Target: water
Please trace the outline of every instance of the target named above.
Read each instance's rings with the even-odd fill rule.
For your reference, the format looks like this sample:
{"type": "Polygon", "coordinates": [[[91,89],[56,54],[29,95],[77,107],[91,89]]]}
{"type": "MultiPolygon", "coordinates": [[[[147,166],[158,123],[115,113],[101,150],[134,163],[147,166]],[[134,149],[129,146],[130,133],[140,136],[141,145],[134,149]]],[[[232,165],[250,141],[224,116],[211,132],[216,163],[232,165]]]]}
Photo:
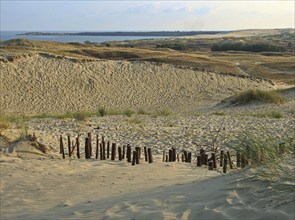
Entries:
{"type": "MultiPolygon", "coordinates": [[[[1,31],[0,34],[0,40],[7,40],[19,38],[23,38],[33,40],[47,41],[66,42],[83,42],[87,41],[96,42],[117,41],[132,40],[147,39],[164,38],[168,38],[166,37],[145,36],[47,36],[41,35],[43,36],[25,35],[16,35],[18,34],[25,33],[28,31],[1,31]]],[[[74,33],[76,32],[72,32],[70,33],[74,33]]],[[[69,33],[68,30],[67,33],[69,33]]]]}

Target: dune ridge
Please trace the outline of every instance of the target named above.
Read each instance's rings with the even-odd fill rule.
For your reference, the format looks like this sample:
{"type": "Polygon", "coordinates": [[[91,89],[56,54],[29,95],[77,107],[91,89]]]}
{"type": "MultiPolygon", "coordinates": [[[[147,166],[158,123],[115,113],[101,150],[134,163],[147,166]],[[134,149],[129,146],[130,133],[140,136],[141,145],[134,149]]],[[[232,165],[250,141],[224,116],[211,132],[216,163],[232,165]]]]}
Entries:
{"type": "Polygon", "coordinates": [[[234,76],[196,70],[189,68],[176,67],[168,64],[156,64],[149,62],[138,62],[76,59],[42,53],[13,56],[1,58],[0,91],[0,112],[25,113],[62,113],[68,111],[88,111],[96,110],[102,106],[115,109],[130,108],[136,109],[143,108],[149,110],[155,110],[167,108],[177,111],[184,112],[212,105],[229,96],[239,91],[251,88],[272,89],[277,88],[271,81],[255,78],[234,76]]]}

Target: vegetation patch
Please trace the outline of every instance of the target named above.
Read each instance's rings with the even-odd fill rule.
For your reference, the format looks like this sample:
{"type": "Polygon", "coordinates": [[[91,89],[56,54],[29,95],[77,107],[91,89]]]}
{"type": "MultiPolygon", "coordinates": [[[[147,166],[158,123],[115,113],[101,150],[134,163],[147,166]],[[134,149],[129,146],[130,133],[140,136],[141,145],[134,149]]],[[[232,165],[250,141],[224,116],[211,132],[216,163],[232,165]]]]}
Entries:
{"type": "Polygon", "coordinates": [[[256,89],[252,89],[240,93],[234,96],[232,100],[231,101],[230,100],[231,104],[236,104],[241,105],[251,103],[257,101],[268,103],[281,104],[287,101],[286,100],[286,99],[276,92],[274,91],[265,91],[256,89]]]}
{"type": "Polygon", "coordinates": [[[228,42],[226,43],[221,43],[213,44],[213,46],[211,48],[212,51],[228,51],[230,50],[235,51],[239,51],[258,52],[270,52],[268,51],[277,52],[283,52],[287,49],[281,46],[278,46],[270,44],[263,43],[249,44],[247,42],[247,44],[239,42],[228,42]]]}
{"type": "Polygon", "coordinates": [[[263,112],[251,114],[251,116],[255,117],[264,118],[275,118],[277,119],[282,118],[285,116],[280,112],[275,111],[272,111],[268,112],[263,112]]]}

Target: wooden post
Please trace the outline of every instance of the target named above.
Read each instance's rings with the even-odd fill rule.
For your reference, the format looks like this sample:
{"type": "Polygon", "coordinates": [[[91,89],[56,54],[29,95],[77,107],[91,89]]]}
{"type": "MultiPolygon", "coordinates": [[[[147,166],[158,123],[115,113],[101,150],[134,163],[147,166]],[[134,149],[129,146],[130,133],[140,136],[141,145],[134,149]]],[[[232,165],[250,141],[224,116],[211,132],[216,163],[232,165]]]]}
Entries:
{"type": "Polygon", "coordinates": [[[174,148],[172,148],[172,161],[174,161],[175,163],[176,159],[176,149],[174,148]]]}
{"type": "Polygon", "coordinates": [[[116,143],[112,143],[112,149],[111,156],[111,160],[115,160],[116,156],[116,143]]]}
{"type": "Polygon", "coordinates": [[[165,162],[168,162],[169,160],[168,155],[166,155],[165,162]]]}
{"type": "Polygon", "coordinates": [[[135,160],[136,164],[139,164],[139,157],[140,159],[139,153],[140,151],[138,147],[136,151],[136,156],[135,160]]]}
{"type": "Polygon", "coordinates": [[[134,149],[133,153],[132,162],[132,166],[134,166],[136,162],[137,154],[137,153],[134,149]]]}
{"type": "Polygon", "coordinates": [[[122,159],[122,151],[121,147],[118,147],[118,151],[119,161],[123,160],[122,159]]]}
{"type": "Polygon", "coordinates": [[[100,145],[100,160],[103,160],[103,143],[100,143],[99,147],[100,145]]]}
{"type": "Polygon", "coordinates": [[[91,133],[88,133],[88,139],[89,145],[90,159],[92,155],[92,142],[91,133]]]}
{"type": "Polygon", "coordinates": [[[110,154],[109,156],[110,150],[110,141],[108,141],[107,144],[107,158],[109,158],[110,154]]]}
{"type": "Polygon", "coordinates": [[[101,151],[102,155],[101,158],[102,156],[102,160],[106,160],[106,155],[105,150],[106,152],[105,144],[103,144],[102,147],[102,153],[101,151]]]}
{"type": "Polygon", "coordinates": [[[210,160],[208,163],[208,168],[209,170],[213,170],[213,160],[210,160]]]}
{"type": "Polygon", "coordinates": [[[241,157],[241,168],[245,168],[246,164],[246,161],[245,156],[242,152],[241,157]]]}
{"type": "Polygon", "coordinates": [[[89,141],[89,139],[87,136],[85,139],[85,159],[89,159],[90,157],[89,141]]]}
{"type": "Polygon", "coordinates": [[[173,152],[170,148],[169,151],[169,162],[172,162],[173,157],[172,159],[173,156],[172,153],[173,155],[173,152]]]}
{"type": "Polygon", "coordinates": [[[136,147],[138,159],[141,159],[141,147],[136,147]]]}
{"type": "Polygon", "coordinates": [[[70,135],[69,134],[67,135],[68,141],[68,154],[70,158],[71,156],[71,144],[70,135]]]}
{"type": "Polygon", "coordinates": [[[77,158],[80,159],[80,145],[79,134],[77,138],[76,138],[77,152],[77,158]]]}
{"type": "Polygon", "coordinates": [[[220,152],[220,167],[223,167],[224,157],[224,152],[222,149],[220,152]]]}
{"type": "Polygon", "coordinates": [[[191,163],[191,157],[192,155],[190,151],[188,154],[188,163],[191,163]]]}
{"type": "MultiPolygon", "coordinates": [[[[166,149],[163,150],[162,162],[165,162],[166,156],[166,149]]],[[[146,149],[145,148],[145,150],[146,150],[146,149]]],[[[147,160],[146,159],[146,161],[147,161],[147,160]]]]}
{"type": "Polygon", "coordinates": [[[140,154],[141,154],[141,150],[140,147],[136,147],[135,149],[137,152],[138,162],[141,157],[140,154]]]}
{"type": "Polygon", "coordinates": [[[217,167],[216,162],[216,158],[215,153],[212,153],[211,157],[212,159],[213,164],[213,168],[216,169],[217,167]]]}
{"type": "Polygon", "coordinates": [[[230,164],[230,169],[233,169],[233,167],[231,159],[230,153],[231,152],[227,151],[227,155],[229,166],[230,164]]]}
{"type": "Polygon", "coordinates": [[[223,173],[226,173],[227,171],[227,166],[228,160],[227,159],[227,155],[224,155],[224,159],[223,168],[223,173]]]}
{"type": "Polygon", "coordinates": [[[148,157],[147,148],[145,146],[144,149],[145,161],[148,161],[148,157]]]}
{"type": "Polygon", "coordinates": [[[177,161],[179,162],[180,161],[179,154],[177,154],[177,161]]]}
{"type": "Polygon", "coordinates": [[[184,151],[184,158],[185,162],[188,162],[188,158],[187,151],[184,151]]]}
{"type": "Polygon", "coordinates": [[[60,151],[62,155],[63,159],[65,159],[64,146],[63,142],[62,135],[60,135],[60,151]]]}
{"type": "Polygon", "coordinates": [[[128,143],[127,148],[127,153],[126,158],[127,156],[127,162],[131,162],[131,147],[128,143]]]}
{"type": "Polygon", "coordinates": [[[238,151],[236,152],[237,162],[237,167],[241,167],[241,155],[240,151],[238,151]]]}
{"type": "Polygon", "coordinates": [[[97,134],[96,137],[96,154],[95,158],[98,159],[99,143],[98,136],[97,134]]]}
{"type": "Polygon", "coordinates": [[[60,154],[62,154],[62,144],[63,146],[62,141],[63,143],[62,139],[62,135],[60,135],[60,140],[59,138],[60,144],[60,154]]]}
{"type": "Polygon", "coordinates": [[[149,163],[152,163],[153,161],[152,151],[151,148],[148,148],[148,159],[149,163]]]}
{"type": "Polygon", "coordinates": [[[185,158],[184,154],[181,154],[182,163],[183,162],[185,162],[185,158]]]}
{"type": "Polygon", "coordinates": [[[197,157],[197,166],[200,167],[201,167],[202,163],[201,165],[201,156],[199,154],[197,157]]]}
{"type": "Polygon", "coordinates": [[[125,159],[125,150],[126,146],[124,144],[123,146],[123,150],[122,159],[125,159]]]}

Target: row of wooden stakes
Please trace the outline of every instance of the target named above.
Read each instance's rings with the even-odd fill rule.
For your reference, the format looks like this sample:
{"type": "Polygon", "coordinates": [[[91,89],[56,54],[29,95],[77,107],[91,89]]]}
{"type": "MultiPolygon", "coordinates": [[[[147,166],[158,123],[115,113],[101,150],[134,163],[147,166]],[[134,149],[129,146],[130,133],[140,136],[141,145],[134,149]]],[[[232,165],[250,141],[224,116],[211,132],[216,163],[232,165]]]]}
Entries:
{"type": "MultiPolygon", "coordinates": [[[[118,151],[118,157],[119,161],[124,160],[126,155],[127,162],[133,163],[131,165],[139,164],[139,160],[141,159],[142,152],[141,147],[137,147],[133,150],[129,144],[122,147],[117,147],[115,143],[110,144],[110,140],[106,142],[103,135],[100,143],[99,141],[99,137],[100,136],[96,135],[95,159],[105,160],[111,158],[111,160],[116,160],[118,151]]],[[[80,136],[76,137],[75,141],[71,141],[70,135],[67,136],[68,142],[68,152],[69,158],[75,154],[74,152],[76,149],[76,154],[77,158],[81,158],[80,145],[80,136]]],[[[92,137],[90,132],[85,139],[85,144],[84,151],[85,159],[90,159],[94,156],[93,154],[92,137]]],[[[152,163],[153,161],[152,149],[150,148],[144,147],[144,157],[146,162],[152,163]]],[[[60,155],[61,153],[64,160],[65,158],[65,153],[63,139],[62,135],[60,135],[60,155]]]]}

